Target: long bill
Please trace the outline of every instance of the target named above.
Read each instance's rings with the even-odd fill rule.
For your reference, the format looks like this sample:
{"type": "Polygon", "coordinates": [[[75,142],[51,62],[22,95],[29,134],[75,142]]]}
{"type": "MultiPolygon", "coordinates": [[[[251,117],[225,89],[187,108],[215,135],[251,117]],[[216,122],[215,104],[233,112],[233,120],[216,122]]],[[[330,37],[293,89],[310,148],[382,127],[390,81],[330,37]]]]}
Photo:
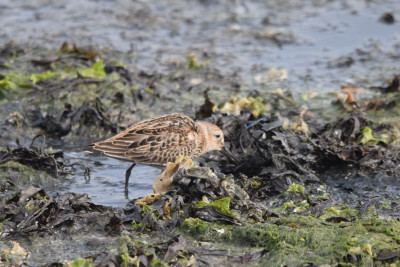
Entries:
{"type": "Polygon", "coordinates": [[[228,158],[231,162],[238,163],[238,160],[229,149],[225,146],[220,150],[222,154],[228,158]]]}

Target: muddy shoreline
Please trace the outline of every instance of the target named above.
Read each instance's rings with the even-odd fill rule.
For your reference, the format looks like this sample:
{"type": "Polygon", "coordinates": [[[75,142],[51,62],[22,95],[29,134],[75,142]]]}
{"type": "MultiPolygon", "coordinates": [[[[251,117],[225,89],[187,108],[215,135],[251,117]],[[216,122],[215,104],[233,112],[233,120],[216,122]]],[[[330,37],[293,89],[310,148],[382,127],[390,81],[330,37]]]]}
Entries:
{"type": "MultiPolygon", "coordinates": [[[[382,87],[367,90],[381,90],[382,99],[393,99],[378,105],[375,97],[354,101],[355,88],[345,87],[331,105],[343,114],[329,120],[317,116],[289,92],[278,90],[266,92],[262,95],[235,96],[222,103],[209,97],[209,89],[202,92],[203,97],[194,114],[200,119],[211,121],[223,129],[227,145],[240,161],[232,162],[217,153],[198,160],[198,167],[181,168],[172,176],[173,186],[162,194],[152,194],[130,201],[125,208],[107,207],[93,203],[85,194],[69,193],[46,193],[46,187],[59,184],[67,177],[83,176],[90,185],[90,170],[96,170],[96,165],[88,166],[68,157],[62,147],[78,151],[82,144],[114,134],[124,128],[132,118],[145,117],[163,106],[157,104],[164,94],[163,81],[172,79],[163,75],[149,75],[143,72],[132,72],[126,67],[104,63],[108,59],[87,48],[66,45],[53,53],[51,70],[31,74],[38,63],[47,62],[45,58],[22,62],[28,75],[9,73],[3,77],[5,87],[2,105],[7,108],[10,102],[26,107],[18,111],[10,110],[2,125],[1,178],[2,261],[8,264],[24,263],[35,266],[42,264],[63,264],[67,262],[116,265],[133,263],[148,264],[188,264],[211,265],[225,262],[238,263],[295,265],[312,261],[316,265],[334,261],[336,266],[347,262],[356,265],[373,264],[385,266],[389,262],[396,262],[398,256],[399,210],[400,197],[397,182],[399,173],[398,124],[376,120],[385,112],[396,112],[397,108],[393,103],[399,94],[398,75],[388,83],[382,81],[382,87]],[[128,102],[134,111],[128,114],[118,111],[128,102]],[[297,254],[293,259],[283,257],[286,253],[297,254]],[[309,252],[303,255],[304,245],[309,252]],[[341,102],[341,94],[347,97],[341,102]],[[45,103],[54,98],[50,105],[45,103]]],[[[210,71],[195,57],[189,54],[186,64],[181,70],[183,75],[209,76],[210,71]]],[[[17,50],[24,59],[23,49],[11,43],[3,49],[9,51],[8,60],[17,50]]],[[[12,59],[18,68],[21,61],[12,59]]]]}

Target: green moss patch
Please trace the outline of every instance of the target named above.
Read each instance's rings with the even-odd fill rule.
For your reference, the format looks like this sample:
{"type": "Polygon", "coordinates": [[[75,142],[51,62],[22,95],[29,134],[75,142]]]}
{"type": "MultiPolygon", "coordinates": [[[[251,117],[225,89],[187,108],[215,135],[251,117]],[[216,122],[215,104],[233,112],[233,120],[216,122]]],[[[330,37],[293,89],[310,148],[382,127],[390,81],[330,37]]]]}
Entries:
{"type": "Polygon", "coordinates": [[[32,168],[14,161],[9,161],[0,165],[0,183],[4,183],[7,179],[15,184],[45,184],[48,179],[52,178],[50,175],[43,171],[36,170],[32,168]]]}
{"type": "Polygon", "coordinates": [[[394,219],[382,218],[366,218],[344,223],[329,223],[324,220],[318,219],[311,216],[292,216],[280,218],[268,223],[242,226],[223,226],[202,221],[198,219],[188,219],[181,227],[185,233],[192,235],[196,239],[200,238],[209,242],[219,242],[223,245],[230,244],[235,247],[252,248],[264,248],[269,250],[268,256],[263,258],[260,264],[266,266],[294,266],[309,262],[319,265],[325,264],[347,262],[348,257],[356,257],[361,265],[366,262],[375,262],[382,265],[384,262],[377,260],[377,256],[384,251],[392,251],[400,248],[400,222],[394,219]],[[217,233],[218,229],[224,230],[217,233]]]}

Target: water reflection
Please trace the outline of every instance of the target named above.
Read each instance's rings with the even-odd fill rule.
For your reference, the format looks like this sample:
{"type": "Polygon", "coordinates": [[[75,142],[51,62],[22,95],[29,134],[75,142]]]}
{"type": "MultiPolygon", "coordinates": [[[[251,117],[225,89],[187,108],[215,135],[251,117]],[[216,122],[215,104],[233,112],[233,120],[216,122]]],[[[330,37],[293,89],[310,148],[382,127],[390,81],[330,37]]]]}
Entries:
{"type": "MultiPolygon", "coordinates": [[[[125,162],[110,158],[94,156],[84,152],[66,152],[65,154],[71,163],[76,162],[82,163],[90,168],[90,179],[85,179],[84,174],[84,170],[76,166],[76,172],[72,175],[66,178],[57,188],[58,192],[64,192],[87,193],[94,203],[109,206],[118,207],[125,207],[129,200],[125,198],[124,190],[125,172],[131,164],[130,162],[125,162]]],[[[129,199],[133,199],[146,196],[146,194],[153,192],[152,187],[156,176],[160,174],[161,170],[154,167],[137,164],[132,171],[129,186],[129,199]]]]}

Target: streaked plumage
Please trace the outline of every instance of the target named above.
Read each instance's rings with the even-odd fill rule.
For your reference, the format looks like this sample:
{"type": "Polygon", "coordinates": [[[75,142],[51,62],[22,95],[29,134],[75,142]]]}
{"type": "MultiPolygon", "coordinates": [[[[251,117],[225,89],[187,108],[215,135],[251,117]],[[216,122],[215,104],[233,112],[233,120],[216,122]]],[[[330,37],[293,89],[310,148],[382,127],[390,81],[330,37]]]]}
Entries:
{"type": "Polygon", "coordinates": [[[182,114],[170,114],[145,120],[134,124],[126,130],[111,138],[93,144],[86,149],[93,152],[96,151],[100,152],[107,156],[123,160],[147,164],[165,164],[169,161],[174,162],[178,156],[187,156],[194,158],[212,150],[221,150],[224,146],[224,138],[222,130],[217,126],[208,122],[196,122],[187,116],[182,114]]]}

